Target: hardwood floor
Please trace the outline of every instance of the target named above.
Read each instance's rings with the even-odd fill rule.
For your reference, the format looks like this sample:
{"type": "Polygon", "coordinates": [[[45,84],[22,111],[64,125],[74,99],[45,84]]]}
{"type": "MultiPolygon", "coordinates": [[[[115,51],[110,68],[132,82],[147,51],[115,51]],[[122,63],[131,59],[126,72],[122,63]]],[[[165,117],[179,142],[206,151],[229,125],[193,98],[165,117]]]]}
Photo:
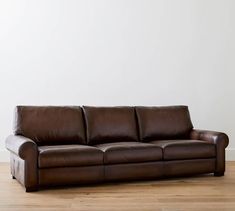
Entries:
{"type": "Polygon", "coordinates": [[[24,189],[20,186],[16,180],[11,179],[9,168],[9,164],[5,163],[0,163],[0,211],[15,210],[29,211],[33,210],[54,211],[68,210],[91,211],[115,211],[119,210],[124,211],[132,210],[137,211],[199,211],[207,210],[212,211],[235,211],[235,162],[227,162],[227,170],[224,177],[215,177],[212,175],[205,175],[196,177],[162,180],[138,182],[125,183],[105,184],[93,186],[61,188],[46,190],[30,193],[25,193],[24,189]]]}

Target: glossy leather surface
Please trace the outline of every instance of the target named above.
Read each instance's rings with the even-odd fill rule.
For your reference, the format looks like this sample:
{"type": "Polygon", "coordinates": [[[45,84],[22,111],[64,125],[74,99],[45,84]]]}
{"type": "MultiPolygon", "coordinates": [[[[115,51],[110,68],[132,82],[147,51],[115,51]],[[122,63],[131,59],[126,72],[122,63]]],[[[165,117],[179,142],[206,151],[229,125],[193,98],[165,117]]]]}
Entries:
{"type": "Polygon", "coordinates": [[[37,190],[38,187],[58,185],[95,183],[105,181],[144,179],[177,176],[184,176],[196,174],[212,173],[216,176],[224,176],[225,166],[225,149],[230,141],[225,133],[201,130],[193,130],[187,106],[159,107],[136,107],[136,113],[134,107],[84,107],[83,111],[78,107],[47,107],[19,106],[16,111],[16,124],[15,133],[20,135],[11,135],[6,140],[6,147],[10,152],[11,174],[29,191],[37,190]],[[85,137],[87,133],[88,143],[85,137]]]}
{"type": "Polygon", "coordinates": [[[84,124],[81,107],[76,107],[42,106],[16,106],[14,131],[15,135],[21,135],[27,137],[31,139],[37,143],[37,145],[68,144],[86,144],[84,124]]]}
{"type": "Polygon", "coordinates": [[[162,177],[164,172],[163,170],[164,166],[162,161],[158,161],[160,162],[153,162],[135,163],[121,164],[109,165],[105,165],[105,180],[108,181],[120,181],[118,180],[124,181],[133,180],[148,179],[152,179],[162,177]]]}
{"type": "Polygon", "coordinates": [[[177,176],[187,176],[199,174],[204,174],[211,173],[215,171],[215,167],[216,159],[214,158],[210,158],[206,159],[199,159],[185,160],[165,161],[164,164],[164,176],[170,177],[177,176]]]}
{"type": "Polygon", "coordinates": [[[135,116],[135,112],[134,108],[130,107],[92,107],[84,106],[83,108],[85,116],[87,133],[88,144],[91,145],[103,143],[114,142],[119,142],[124,141],[122,142],[133,141],[138,141],[137,126],[135,116]]]}
{"type": "MultiPolygon", "coordinates": [[[[25,169],[26,171],[25,167],[26,165],[25,160],[22,159],[13,153],[10,153],[10,163],[11,171],[11,175],[15,178],[24,186],[26,186],[27,184],[27,182],[25,182],[25,169]]],[[[28,184],[29,186],[34,183],[30,183],[28,184]]],[[[37,185],[37,179],[36,182],[34,186],[37,185]]],[[[34,171],[37,172],[37,170],[34,171]]]]}
{"type": "Polygon", "coordinates": [[[216,157],[216,148],[215,144],[206,142],[205,141],[195,140],[166,140],[160,141],[162,140],[158,140],[156,141],[151,141],[150,143],[154,144],[159,147],[163,149],[163,159],[166,160],[184,160],[189,159],[208,158],[212,158],[216,157]]]}
{"type": "Polygon", "coordinates": [[[192,130],[190,134],[190,138],[193,139],[197,139],[211,143],[214,143],[216,146],[216,167],[215,174],[222,175],[224,174],[225,168],[225,149],[228,145],[229,144],[229,140],[228,136],[224,133],[212,131],[202,130],[192,130]]]}
{"type": "Polygon", "coordinates": [[[159,147],[151,144],[136,142],[118,142],[116,143],[108,143],[104,144],[96,145],[95,146],[104,152],[104,164],[113,164],[132,163],[145,162],[162,160],[163,155],[162,154],[162,149],[159,147]]]}
{"type": "Polygon", "coordinates": [[[39,185],[42,186],[49,186],[75,184],[83,184],[96,183],[104,181],[104,166],[85,166],[83,167],[73,167],[57,168],[53,168],[39,169],[39,185]]]}
{"type": "Polygon", "coordinates": [[[73,167],[82,166],[99,165],[103,165],[103,152],[97,148],[89,146],[81,145],[55,145],[51,146],[42,146],[38,147],[39,153],[38,161],[39,167],[40,168],[61,167],[73,167]]]}
{"type": "Polygon", "coordinates": [[[136,112],[138,121],[140,138],[141,140],[146,142],[151,140],[164,139],[180,139],[189,138],[189,134],[193,127],[191,121],[189,112],[187,106],[168,106],[164,107],[136,107],[136,112]]]}
{"type": "Polygon", "coordinates": [[[10,151],[11,155],[10,154],[11,159],[10,160],[12,177],[13,175],[21,184],[25,186],[25,188],[30,188],[37,189],[38,185],[38,170],[37,166],[38,150],[36,143],[29,139],[25,137],[21,136],[10,135],[6,140],[6,148],[10,151]]]}

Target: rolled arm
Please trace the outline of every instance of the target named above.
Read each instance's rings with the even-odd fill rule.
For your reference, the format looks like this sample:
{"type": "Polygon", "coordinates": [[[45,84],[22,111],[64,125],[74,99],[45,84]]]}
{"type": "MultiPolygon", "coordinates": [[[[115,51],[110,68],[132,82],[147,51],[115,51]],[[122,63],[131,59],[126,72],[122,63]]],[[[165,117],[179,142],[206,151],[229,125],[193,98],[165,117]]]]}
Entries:
{"type": "Polygon", "coordinates": [[[11,152],[18,156],[24,160],[32,153],[38,154],[37,153],[37,147],[36,143],[32,140],[23,136],[13,135],[11,135],[7,137],[6,142],[6,148],[11,152]]]}
{"type": "Polygon", "coordinates": [[[224,133],[214,131],[202,130],[192,130],[190,134],[190,138],[192,139],[199,140],[207,141],[215,144],[219,144],[219,143],[225,148],[227,147],[229,143],[229,139],[227,135],[224,133]]]}
{"type": "Polygon", "coordinates": [[[38,156],[38,148],[35,142],[32,140],[23,136],[15,135],[11,135],[7,137],[5,144],[6,144],[6,148],[11,152],[11,158],[10,162],[11,166],[11,171],[13,178],[15,178],[25,187],[27,192],[32,191],[34,191],[38,189],[38,156]]]}
{"type": "Polygon", "coordinates": [[[212,131],[204,130],[195,130],[195,129],[191,131],[190,135],[190,139],[207,141],[216,145],[216,158],[215,175],[217,176],[221,176],[224,174],[225,168],[225,149],[228,145],[229,144],[229,140],[228,136],[224,133],[212,131]]]}

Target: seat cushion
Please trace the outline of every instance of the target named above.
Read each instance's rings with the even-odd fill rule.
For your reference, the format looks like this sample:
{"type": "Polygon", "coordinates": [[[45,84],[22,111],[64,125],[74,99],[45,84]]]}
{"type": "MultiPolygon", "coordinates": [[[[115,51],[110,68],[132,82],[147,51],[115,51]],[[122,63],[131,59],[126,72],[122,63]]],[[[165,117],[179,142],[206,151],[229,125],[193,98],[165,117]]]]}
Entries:
{"type": "Polygon", "coordinates": [[[39,145],[48,145],[71,144],[86,144],[84,123],[82,111],[81,107],[75,106],[66,106],[62,107],[58,106],[17,106],[15,114],[15,126],[14,131],[15,135],[21,135],[29,138],[35,141],[39,145]]]}
{"type": "Polygon", "coordinates": [[[96,147],[103,151],[104,153],[104,164],[115,164],[130,163],[134,163],[152,161],[157,161],[162,160],[162,149],[156,145],[146,143],[134,142],[117,142],[115,143],[109,143],[96,145],[96,147]]]}
{"type": "Polygon", "coordinates": [[[38,162],[39,168],[60,167],[82,166],[97,165],[103,165],[103,152],[99,149],[94,147],[82,145],[55,145],[53,146],[42,146],[38,147],[39,153],[39,157],[38,162]]]}
{"type": "Polygon", "coordinates": [[[171,160],[188,159],[209,158],[211,158],[216,156],[216,151],[215,144],[204,141],[196,140],[166,140],[162,141],[151,141],[150,143],[162,148],[163,150],[163,159],[166,160],[171,160]]]}
{"type": "Polygon", "coordinates": [[[189,134],[193,127],[190,117],[189,111],[187,106],[167,106],[163,107],[136,107],[136,112],[138,121],[139,131],[141,141],[147,142],[153,140],[160,139],[164,140],[165,139],[185,139],[189,138],[189,134]]]}
{"type": "Polygon", "coordinates": [[[137,123],[135,117],[135,112],[134,108],[130,107],[92,107],[84,106],[83,108],[86,122],[87,134],[88,144],[91,145],[106,143],[110,142],[110,141],[114,142],[133,141],[138,141],[137,123]]]}

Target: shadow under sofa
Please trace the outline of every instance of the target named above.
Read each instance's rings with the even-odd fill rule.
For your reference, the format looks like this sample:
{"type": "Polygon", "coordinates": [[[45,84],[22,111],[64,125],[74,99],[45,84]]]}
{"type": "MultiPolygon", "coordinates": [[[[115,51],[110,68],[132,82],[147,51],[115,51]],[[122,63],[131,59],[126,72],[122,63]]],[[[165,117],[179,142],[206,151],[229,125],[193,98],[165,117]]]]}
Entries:
{"type": "Polygon", "coordinates": [[[10,135],[6,140],[6,147],[10,152],[11,176],[24,186],[27,192],[36,191],[40,188],[50,186],[87,184],[108,181],[123,181],[194,175],[199,174],[212,173],[216,176],[223,176],[225,171],[225,149],[229,143],[228,136],[224,133],[194,129],[192,124],[187,106],[143,107],[144,106],[129,107],[125,106],[121,107],[63,106],[17,106],[15,110],[14,135],[10,135]]]}

